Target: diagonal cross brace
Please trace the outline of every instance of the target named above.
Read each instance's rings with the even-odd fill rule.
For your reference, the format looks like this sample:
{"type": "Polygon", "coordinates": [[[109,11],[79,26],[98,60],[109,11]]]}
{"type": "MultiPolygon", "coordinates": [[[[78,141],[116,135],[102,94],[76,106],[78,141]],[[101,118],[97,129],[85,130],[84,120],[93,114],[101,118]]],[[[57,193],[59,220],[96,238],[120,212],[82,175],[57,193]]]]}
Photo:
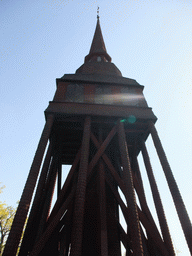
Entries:
{"type": "MultiPolygon", "coordinates": [[[[111,173],[115,180],[118,184],[118,185],[121,189],[125,195],[125,188],[124,184],[122,180],[119,176],[110,160],[106,154],[105,154],[103,150],[102,152],[103,152],[101,156],[108,167],[111,172],[111,173]]],[[[98,149],[100,148],[100,144],[97,139],[94,135],[95,134],[91,133],[91,138],[93,142],[97,148],[98,149]]],[[[88,170],[90,171],[88,179],[89,180],[92,174],[93,169],[88,170]]],[[[102,145],[103,145],[105,141],[104,141],[102,145]]],[[[94,166],[92,167],[91,165],[92,169],[94,166]]]]}
{"type": "Polygon", "coordinates": [[[101,156],[102,156],[105,150],[109,144],[116,133],[117,131],[116,126],[114,126],[110,132],[107,137],[101,145],[100,145],[99,141],[98,143],[95,143],[95,137],[92,132],[91,134],[91,138],[95,145],[96,144],[97,144],[96,146],[98,150],[97,152],[91,161],[89,165],[89,175],[101,156]]]}

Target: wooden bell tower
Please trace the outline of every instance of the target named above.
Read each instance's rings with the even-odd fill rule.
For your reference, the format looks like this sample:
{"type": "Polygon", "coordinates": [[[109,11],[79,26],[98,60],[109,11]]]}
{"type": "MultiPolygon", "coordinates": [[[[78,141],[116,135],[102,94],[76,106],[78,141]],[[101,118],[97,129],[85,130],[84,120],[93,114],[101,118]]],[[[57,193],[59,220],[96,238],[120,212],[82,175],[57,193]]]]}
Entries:
{"type": "Polygon", "coordinates": [[[88,256],[118,256],[123,255],[121,248],[121,242],[126,250],[126,255],[145,256],[159,255],[164,256],[175,255],[164,211],[146,147],[145,143],[150,133],[152,138],[170,189],[189,248],[192,254],[192,233],[191,224],[174,178],[154,125],[157,119],[148,105],[143,94],[143,87],[133,79],[123,77],[118,68],[111,62],[111,58],[106,51],[98,16],[96,28],[90,51],[86,57],[83,65],[73,74],[67,74],[57,80],[57,89],[53,100],[45,111],[46,122],[29,174],[3,255],[8,256],[15,256],[20,247],[19,256],[53,256],[88,256]],[[143,171],[147,173],[159,222],[160,230],[154,220],[147,203],[142,178],[143,171]],[[72,166],[64,183],[62,181],[62,170],[65,165],[72,166]],[[140,170],[137,158],[141,153],[147,170],[140,170]],[[30,212],[28,217],[25,232],[20,243],[29,208],[30,212]],[[55,189],[57,196],[53,206],[51,207],[53,196],[55,189]],[[123,215],[126,225],[121,225],[120,219],[123,215]],[[35,195],[31,207],[30,205],[35,188],[35,195]]]}

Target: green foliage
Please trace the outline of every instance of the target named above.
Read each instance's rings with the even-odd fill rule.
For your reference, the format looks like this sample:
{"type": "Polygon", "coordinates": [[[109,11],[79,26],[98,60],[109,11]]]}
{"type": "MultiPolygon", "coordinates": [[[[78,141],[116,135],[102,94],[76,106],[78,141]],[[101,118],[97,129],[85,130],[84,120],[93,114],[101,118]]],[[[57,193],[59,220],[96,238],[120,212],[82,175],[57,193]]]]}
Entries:
{"type": "MultiPolygon", "coordinates": [[[[2,255],[2,254],[6,240],[8,236],[14,217],[16,209],[12,207],[7,205],[7,204],[0,201],[0,255],[2,255]]],[[[0,192],[1,194],[4,187],[4,186],[2,187],[0,187],[0,192]]]]}
{"type": "Polygon", "coordinates": [[[0,193],[4,192],[2,191],[5,187],[6,186],[2,186],[1,188],[0,186],[0,193]]]}

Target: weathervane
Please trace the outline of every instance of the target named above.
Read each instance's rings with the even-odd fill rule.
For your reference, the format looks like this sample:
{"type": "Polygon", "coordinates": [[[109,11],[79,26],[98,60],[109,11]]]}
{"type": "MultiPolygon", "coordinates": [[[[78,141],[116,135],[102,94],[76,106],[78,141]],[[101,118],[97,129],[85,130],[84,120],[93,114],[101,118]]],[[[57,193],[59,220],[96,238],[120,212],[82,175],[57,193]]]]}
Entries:
{"type": "Polygon", "coordinates": [[[99,19],[99,5],[97,8],[97,19],[99,19]]]}

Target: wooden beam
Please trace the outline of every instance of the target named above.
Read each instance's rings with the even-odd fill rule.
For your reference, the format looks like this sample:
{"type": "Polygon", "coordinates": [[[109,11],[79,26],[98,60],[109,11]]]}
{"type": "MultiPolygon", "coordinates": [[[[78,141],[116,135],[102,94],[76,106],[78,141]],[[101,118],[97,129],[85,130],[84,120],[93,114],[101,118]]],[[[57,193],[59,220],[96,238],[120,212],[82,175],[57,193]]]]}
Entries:
{"type": "Polygon", "coordinates": [[[75,158],[73,165],[72,165],[67,177],[62,188],[55,204],[47,221],[47,225],[49,225],[49,224],[52,220],[58,211],[62,204],[65,196],[70,184],[75,172],[80,159],[81,154],[81,150],[80,148],[75,158]]]}
{"type": "Polygon", "coordinates": [[[3,254],[5,256],[15,256],[19,245],[24,226],[27,216],[32,197],[33,193],[36,183],[40,168],[44,153],[47,144],[51,131],[54,119],[53,113],[52,115],[48,115],[46,123],[39,142],[29,174],[22,194],[12,226],[11,230],[9,234],[3,254]]]}
{"type": "Polygon", "coordinates": [[[89,150],[90,139],[91,125],[91,119],[90,117],[86,117],[84,126],[84,130],[82,144],[81,154],[80,165],[79,169],[77,185],[75,202],[74,206],[73,227],[72,233],[71,248],[71,256],[80,256],[82,248],[83,230],[84,209],[85,201],[85,197],[87,181],[88,166],[89,150]]]}
{"type": "Polygon", "coordinates": [[[149,157],[144,141],[142,143],[142,153],[144,161],[146,168],[147,173],[150,184],[154,202],[156,208],[157,214],[159,221],[160,226],[164,241],[170,256],[174,256],[175,255],[172,242],[170,235],[169,230],[166,219],[163,207],[158,189],[153,172],[150,161],[149,157]]]}
{"type": "MultiPolygon", "coordinates": [[[[91,161],[89,165],[89,173],[90,173],[98,161],[99,159],[102,155],[109,144],[114,136],[116,132],[116,127],[115,125],[109,133],[107,137],[104,141],[100,147],[100,145],[98,142],[97,146],[98,144],[98,150],[97,152],[91,161]]],[[[92,132],[91,135],[91,139],[94,141],[92,132]]]]}
{"type": "Polygon", "coordinates": [[[159,137],[157,131],[153,122],[149,122],[149,126],[153,141],[158,155],[165,175],[171,194],[175,205],[184,234],[190,251],[192,255],[192,226],[186,209],[178,187],[171,169],[169,164],[164,150],[159,137]]]}
{"type": "Polygon", "coordinates": [[[19,256],[24,256],[29,252],[27,251],[31,251],[35,240],[36,234],[38,228],[39,220],[40,216],[39,215],[40,206],[42,202],[42,197],[45,186],[46,177],[48,173],[51,158],[52,148],[52,141],[50,141],[50,142],[45,159],[42,169],[35,195],[29,217],[27,223],[27,224],[22,241],[22,243],[19,252],[19,256]]]}
{"type": "Polygon", "coordinates": [[[128,150],[125,133],[124,126],[123,122],[119,122],[118,128],[119,147],[121,155],[123,170],[124,182],[126,187],[126,191],[127,197],[126,197],[128,208],[129,206],[129,224],[130,232],[132,237],[133,255],[139,256],[143,256],[143,250],[141,236],[139,222],[139,218],[136,203],[135,193],[134,191],[133,180],[131,170],[131,166],[129,157],[128,150]]]}
{"type": "Polygon", "coordinates": [[[74,187],[69,195],[57,213],[40,238],[36,243],[30,255],[31,256],[38,256],[40,252],[41,252],[45,245],[48,240],[53,232],[60,221],[61,218],[67,209],[70,203],[73,199],[75,194],[75,187],[74,187]]]}

